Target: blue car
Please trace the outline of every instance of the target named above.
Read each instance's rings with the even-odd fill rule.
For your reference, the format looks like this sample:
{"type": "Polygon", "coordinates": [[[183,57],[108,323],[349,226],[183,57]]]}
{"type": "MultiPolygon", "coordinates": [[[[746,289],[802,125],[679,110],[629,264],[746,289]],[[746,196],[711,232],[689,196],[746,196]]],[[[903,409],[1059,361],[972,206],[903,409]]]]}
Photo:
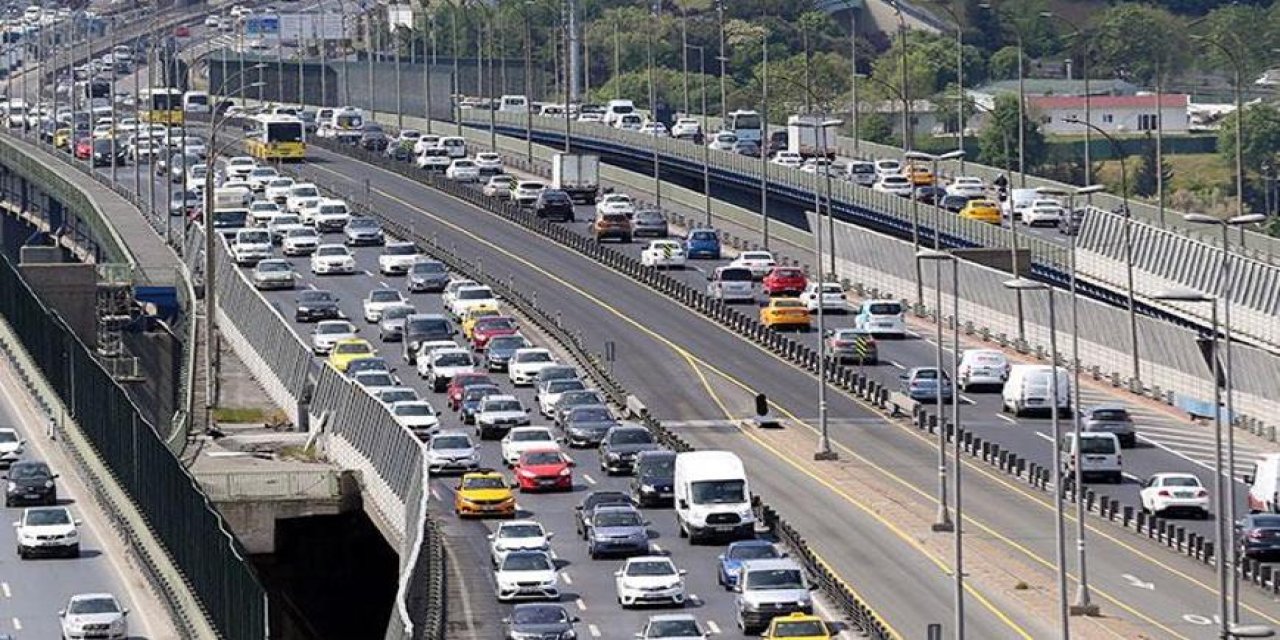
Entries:
{"type": "Polygon", "coordinates": [[[691,259],[704,258],[718,261],[721,257],[721,247],[717,232],[711,229],[692,229],[685,240],[685,255],[691,259]]]}
{"type": "Polygon", "coordinates": [[[742,565],[745,561],[763,559],[777,559],[785,557],[770,541],[761,539],[750,539],[731,543],[723,554],[718,556],[717,580],[719,584],[730,590],[736,586],[740,573],[742,565]]]}
{"type": "MultiPolygon", "coordinates": [[[[918,401],[936,401],[938,397],[938,383],[937,369],[933,367],[918,367],[910,370],[900,376],[901,384],[901,392],[907,395],[912,399],[918,401]]],[[[941,391],[941,397],[944,402],[950,402],[953,393],[952,383],[949,377],[943,372],[941,391]]]]}

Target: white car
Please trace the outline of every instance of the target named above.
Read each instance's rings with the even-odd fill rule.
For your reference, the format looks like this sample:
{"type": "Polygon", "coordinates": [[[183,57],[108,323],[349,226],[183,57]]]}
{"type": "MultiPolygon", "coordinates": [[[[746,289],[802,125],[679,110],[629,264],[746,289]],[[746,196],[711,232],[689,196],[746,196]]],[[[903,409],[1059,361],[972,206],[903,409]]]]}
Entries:
{"type": "Polygon", "coordinates": [[[246,178],[258,165],[254,158],[246,156],[237,156],[226,159],[225,168],[225,173],[229,179],[236,178],[246,178]]]}
{"type": "Polygon", "coordinates": [[[430,149],[439,148],[440,136],[429,134],[425,134],[420,136],[414,144],[413,153],[417,156],[422,154],[425,150],[430,149]]]}
{"type": "Polygon", "coordinates": [[[844,313],[848,310],[846,298],[842,285],[837,282],[826,282],[822,283],[808,282],[804,291],[798,297],[810,312],[816,312],[820,307],[826,312],[844,313]]]}
{"type": "Polygon", "coordinates": [[[515,350],[508,363],[508,373],[513,386],[531,385],[538,372],[547,367],[558,364],[548,349],[532,347],[515,350]]]}
{"type": "Polygon", "coordinates": [[[351,219],[350,209],[344,200],[328,198],[318,199],[316,206],[304,208],[302,214],[303,222],[314,224],[318,232],[342,230],[351,219]]]}
{"type": "Polygon", "coordinates": [[[413,242],[391,242],[386,244],[378,258],[379,272],[385,275],[404,275],[410,268],[421,256],[413,242]]]}
{"type": "Polygon", "coordinates": [[[622,568],[615,572],[615,583],[617,599],[623,608],[644,604],[669,603],[678,606],[682,606],[687,596],[683,577],[686,572],[677,568],[668,556],[642,556],[628,558],[622,568]]]}
{"type": "Polygon", "coordinates": [[[14,523],[19,558],[24,560],[36,555],[59,555],[67,557],[79,557],[80,553],[79,521],[74,519],[66,507],[36,507],[24,509],[19,520],[14,523]]]}
{"type": "Polygon", "coordinates": [[[494,566],[498,567],[510,552],[517,551],[550,551],[550,541],[554,534],[546,532],[540,523],[532,520],[517,520],[509,522],[500,523],[494,532],[488,535],[490,542],[491,559],[494,566]]]}
{"type": "Polygon", "coordinates": [[[319,245],[319,235],[311,228],[303,226],[299,228],[287,231],[281,241],[281,251],[286,256],[301,256],[312,255],[319,245]]]}
{"type": "Polygon", "coordinates": [[[442,293],[442,304],[443,308],[447,309],[451,308],[456,298],[456,295],[459,290],[466,287],[480,286],[480,283],[472,280],[459,278],[450,280],[442,293]]]}
{"type": "Polygon", "coordinates": [[[237,231],[231,246],[231,253],[236,264],[242,266],[253,265],[270,257],[272,249],[271,237],[265,229],[242,229],[237,231]]]}
{"type": "Polygon", "coordinates": [[[254,226],[267,226],[273,218],[284,213],[276,203],[268,201],[257,200],[250,203],[249,210],[249,215],[254,226]]]}
{"type": "Polygon", "coordinates": [[[656,121],[650,121],[643,124],[639,131],[640,133],[650,135],[661,137],[667,137],[669,133],[666,126],[662,122],[656,121]]]}
{"type": "Polygon", "coordinates": [[[577,116],[577,121],[581,123],[603,123],[604,119],[603,114],[596,112],[583,112],[577,116]]]}
{"type": "Polygon", "coordinates": [[[281,243],[286,235],[292,231],[302,229],[309,229],[302,223],[301,218],[293,214],[285,214],[281,213],[274,216],[266,223],[266,229],[273,243],[281,243]]]}
{"type": "Polygon", "coordinates": [[[514,177],[507,175],[498,175],[490,178],[482,189],[483,196],[492,197],[505,198],[510,199],[517,182],[514,177]]]}
{"type": "Polygon", "coordinates": [[[285,203],[285,207],[286,211],[300,215],[300,203],[305,200],[321,199],[322,195],[318,187],[312,183],[296,183],[289,188],[285,203]]]}
{"type": "Polygon", "coordinates": [[[508,554],[494,572],[495,594],[499,602],[507,602],[517,599],[538,599],[555,600],[560,597],[557,571],[553,560],[546,551],[515,551],[508,554]]]}
{"type": "Polygon", "coordinates": [[[1027,226],[1035,226],[1040,225],[1055,226],[1062,220],[1064,213],[1062,205],[1055,200],[1034,200],[1030,206],[1021,210],[1021,221],[1027,226]]]}
{"type": "Polygon", "coordinates": [[[881,177],[885,176],[902,174],[903,166],[899,160],[893,159],[881,159],[874,162],[876,174],[881,177]]]}
{"type": "Polygon", "coordinates": [[[737,135],[731,132],[722,131],[712,135],[707,145],[707,149],[726,152],[731,152],[739,140],[737,135]]]}
{"type": "Polygon", "coordinates": [[[328,355],[336,342],[357,338],[358,329],[352,324],[345,320],[323,320],[316,324],[311,335],[312,351],[318,355],[328,355]]]}
{"type": "Polygon", "coordinates": [[[382,312],[388,307],[409,304],[400,290],[386,288],[371,290],[362,303],[364,320],[370,323],[377,323],[381,318],[382,312]]]}
{"type": "Polygon", "coordinates": [[[910,179],[903,175],[889,174],[881,176],[872,187],[873,190],[903,197],[911,197],[914,192],[914,186],[910,179]]]}
{"type": "Polygon", "coordinates": [[[475,372],[475,361],[469,350],[462,348],[434,348],[423,357],[419,356],[417,360],[417,367],[419,376],[426,380],[433,391],[439,392],[444,390],[456,375],[475,372]]]}
{"type": "Polygon", "coordinates": [[[475,155],[474,162],[482,175],[488,175],[501,174],[504,169],[502,158],[500,154],[493,152],[482,152],[475,155]]]}
{"type": "Polygon", "coordinates": [[[973,387],[990,385],[998,388],[1003,386],[1009,375],[1010,363],[1006,355],[1002,351],[991,349],[972,349],[962,351],[957,374],[957,385],[960,390],[967,392],[973,387]]]}
{"type": "Polygon", "coordinates": [[[354,273],[356,268],[354,257],[346,246],[339,244],[323,244],[318,246],[311,256],[310,261],[310,268],[313,275],[346,274],[354,273]]]}
{"type": "Polygon", "coordinates": [[[26,442],[20,437],[16,430],[9,428],[0,428],[0,467],[6,468],[20,459],[26,442]]]}
{"type": "Polygon", "coordinates": [[[767,251],[742,251],[728,266],[745,268],[749,270],[754,278],[758,280],[762,278],[770,272],[777,264],[775,259],[771,252],[767,251]]]}
{"type": "Polygon", "coordinates": [[[479,456],[476,448],[469,435],[459,431],[437,432],[431,437],[426,446],[426,457],[429,470],[432,474],[438,474],[447,471],[459,471],[463,472],[478,468],[480,464],[479,456]]]}
{"type": "Polygon", "coordinates": [[[454,291],[449,310],[456,318],[463,318],[469,309],[486,305],[498,306],[498,300],[489,287],[482,285],[463,286],[454,291]]]}
{"type": "Polygon", "coordinates": [[[478,182],[480,178],[480,168],[473,160],[462,158],[453,160],[445,172],[445,176],[447,179],[459,182],[478,182]]]}
{"type": "Polygon", "coordinates": [[[608,214],[625,214],[631,217],[635,212],[635,203],[629,195],[618,193],[612,193],[604,195],[597,203],[596,208],[597,214],[601,215],[608,214]]]}
{"type": "Polygon", "coordinates": [[[517,204],[523,206],[531,206],[537,199],[540,194],[546,187],[545,183],[537,181],[518,181],[511,193],[511,199],[517,204]]]}
{"type": "Polygon", "coordinates": [[[974,198],[984,197],[986,194],[986,183],[982,178],[966,176],[956,176],[945,189],[947,194],[950,195],[974,198]]]}
{"type": "Polygon", "coordinates": [[[386,371],[371,370],[357,372],[351,376],[352,380],[364,388],[372,395],[376,396],[382,392],[395,389],[400,388],[400,381],[392,374],[386,371]]]}
{"type": "Polygon", "coordinates": [[[417,157],[416,164],[420,169],[431,171],[444,171],[450,166],[453,160],[446,149],[439,147],[432,147],[423,150],[417,157]]]}
{"type": "Polygon", "coordinates": [[[1164,518],[1174,512],[1188,512],[1199,518],[1209,519],[1211,506],[1209,492],[1195,475],[1184,473],[1156,473],[1143,483],[1143,487],[1140,492],[1141,507],[1145,511],[1164,518]]]}
{"type": "Polygon", "coordinates": [[[129,610],[123,607],[113,595],[108,593],[86,593],[71,596],[65,607],[58,612],[62,637],[69,640],[76,639],[100,638],[106,640],[123,640],[129,636],[127,618],[129,610]]]}
{"type": "Polygon", "coordinates": [[[546,381],[540,385],[535,396],[535,400],[539,406],[540,413],[545,417],[552,417],[556,404],[565,392],[587,390],[587,386],[582,380],[574,378],[566,378],[546,381]]]}
{"type": "Polygon", "coordinates": [[[684,117],[676,119],[671,129],[671,135],[678,138],[693,137],[697,136],[701,130],[701,125],[699,119],[684,117]]]}
{"type": "Polygon", "coordinates": [[[435,431],[439,426],[439,416],[429,402],[422,400],[397,401],[390,405],[390,412],[398,423],[416,433],[429,434],[435,431]]]}
{"type": "Polygon", "coordinates": [[[800,168],[803,164],[803,157],[797,152],[781,150],[777,152],[770,161],[772,164],[789,168],[800,168]]]}
{"type": "Polygon", "coordinates": [[[270,181],[275,178],[279,177],[278,171],[274,167],[267,166],[263,167],[255,167],[245,176],[251,189],[256,192],[262,192],[270,181]]]}
{"type": "Polygon", "coordinates": [[[429,360],[434,352],[441,349],[461,349],[462,347],[456,342],[452,340],[431,340],[420,342],[417,347],[417,352],[414,357],[414,362],[417,364],[419,376],[424,379],[428,376],[430,367],[429,360]],[[423,361],[427,361],[427,364],[423,365],[423,361]]]}
{"type": "Polygon", "coordinates": [[[216,29],[220,26],[220,18],[216,15],[208,15],[204,21],[204,26],[216,29]]]}
{"type": "Polygon", "coordinates": [[[514,466],[526,451],[540,450],[559,450],[559,442],[549,428],[540,426],[523,426],[513,428],[502,438],[500,446],[502,459],[507,465],[514,466]]]}
{"type": "MultiPolygon", "coordinates": [[[[268,200],[280,204],[285,203],[295,182],[293,178],[289,177],[277,177],[267,183],[264,189],[264,197],[268,200]]],[[[189,178],[188,182],[191,182],[189,178]]]]}
{"type": "Polygon", "coordinates": [[[643,266],[658,268],[684,268],[686,264],[686,256],[682,244],[676,240],[651,240],[649,244],[641,253],[640,259],[643,266]]]}
{"type": "Polygon", "coordinates": [[[513,427],[526,426],[530,424],[528,412],[517,397],[503,394],[487,396],[481,401],[475,413],[475,423],[477,432],[482,439],[496,432],[506,431],[513,427]]]}

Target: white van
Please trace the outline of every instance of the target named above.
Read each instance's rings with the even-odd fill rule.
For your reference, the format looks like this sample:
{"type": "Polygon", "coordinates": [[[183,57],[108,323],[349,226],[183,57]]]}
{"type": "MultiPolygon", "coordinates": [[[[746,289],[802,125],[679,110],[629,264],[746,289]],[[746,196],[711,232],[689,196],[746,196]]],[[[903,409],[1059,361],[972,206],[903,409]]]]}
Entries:
{"type": "Polygon", "coordinates": [[[623,114],[617,117],[613,123],[615,128],[627,130],[638,131],[644,126],[644,119],[639,113],[632,113],[630,114],[623,114]]]}
{"type": "Polygon", "coordinates": [[[1003,215],[1013,220],[1019,220],[1023,211],[1029,208],[1035,200],[1044,198],[1036,189],[1017,188],[1019,189],[1010,189],[1008,198],[1003,204],[1003,215]]]}
{"type": "Polygon", "coordinates": [[[679,453],[676,458],[674,473],[675,508],[680,537],[689,537],[691,542],[710,537],[750,538],[754,536],[755,517],[752,508],[752,500],[743,464],[736,454],[726,451],[698,451],[679,453]]]}
{"type": "Polygon", "coordinates": [[[1063,473],[1074,475],[1075,465],[1079,463],[1082,479],[1087,482],[1091,478],[1100,478],[1117,485],[1123,481],[1123,472],[1121,448],[1119,440],[1115,434],[1104,432],[1085,432],[1080,434],[1080,438],[1077,442],[1075,433],[1068,433],[1062,439],[1062,455],[1063,473]]]}
{"type": "Polygon", "coordinates": [[[864,301],[859,307],[855,319],[855,327],[879,336],[886,336],[903,337],[906,333],[904,305],[899,300],[879,299],[864,301]]]}
{"type": "MultiPolygon", "coordinates": [[[[1002,410],[1020,416],[1029,411],[1040,411],[1049,412],[1053,406],[1052,389],[1050,382],[1054,375],[1054,369],[1047,365],[1034,365],[1018,364],[1010,367],[1008,377],[1002,391],[1002,410]]],[[[1056,373],[1058,401],[1057,407],[1061,413],[1069,414],[1071,410],[1070,378],[1066,369],[1062,367],[1056,367],[1056,373]]]]}
{"type": "Polygon", "coordinates": [[[445,136],[440,139],[439,143],[440,147],[446,151],[449,158],[458,159],[467,157],[467,147],[465,138],[456,136],[445,136]]]}
{"type": "Polygon", "coordinates": [[[502,95],[499,101],[498,112],[521,113],[527,113],[529,110],[529,101],[526,95],[502,95]]]}
{"type": "Polygon", "coordinates": [[[243,187],[220,187],[214,189],[213,204],[215,209],[234,208],[247,208],[252,200],[252,193],[251,189],[243,187]]]}
{"type": "Polygon", "coordinates": [[[606,104],[604,116],[604,124],[614,126],[617,121],[621,116],[635,113],[636,109],[633,101],[629,100],[611,100],[606,104]]]}
{"type": "Polygon", "coordinates": [[[1252,474],[1243,476],[1244,482],[1250,485],[1247,496],[1248,507],[1251,513],[1280,513],[1280,453],[1263,454],[1256,463],[1252,474]]]}
{"type": "Polygon", "coordinates": [[[210,97],[208,92],[191,90],[184,93],[183,98],[183,108],[186,113],[210,113],[210,97]]]}

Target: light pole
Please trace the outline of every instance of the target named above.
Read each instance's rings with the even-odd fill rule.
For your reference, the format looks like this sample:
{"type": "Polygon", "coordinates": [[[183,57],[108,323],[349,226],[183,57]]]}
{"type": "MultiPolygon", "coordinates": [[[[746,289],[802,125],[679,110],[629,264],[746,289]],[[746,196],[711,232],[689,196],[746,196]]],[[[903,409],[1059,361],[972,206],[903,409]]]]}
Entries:
{"type": "MultiPolygon", "coordinates": [[[[1081,465],[1075,465],[1073,482],[1076,513],[1076,545],[1079,582],[1075,600],[1068,610],[1071,615],[1090,616],[1100,616],[1099,607],[1091,601],[1087,575],[1086,533],[1085,520],[1086,514],[1084,500],[1083,479],[1081,465]]],[[[1077,233],[1070,234],[1070,281],[1072,353],[1073,433],[1078,443],[1081,438],[1080,399],[1080,371],[1078,307],[1076,257],[1077,233]]],[[[1050,188],[1038,188],[1037,193],[1053,196],[1064,196],[1068,198],[1067,215],[1073,218],[1075,209],[1075,198],[1106,190],[1105,185],[1095,184],[1067,191],[1063,191],[1050,188]]]]}
{"type": "MultiPolygon", "coordinates": [[[[1260,214],[1246,214],[1223,219],[1201,214],[1186,214],[1183,219],[1193,224],[1216,225],[1221,229],[1221,246],[1222,262],[1219,272],[1219,285],[1217,294],[1222,302],[1223,339],[1225,344],[1225,407],[1228,418],[1234,426],[1232,342],[1233,332],[1231,321],[1231,311],[1234,293],[1234,283],[1232,279],[1229,233],[1231,227],[1265,222],[1267,216],[1260,214]]],[[[1225,517],[1228,523],[1235,523],[1236,490],[1234,478],[1235,466],[1234,427],[1227,430],[1226,448],[1228,477],[1225,517]]],[[[1233,543],[1229,560],[1230,590],[1232,621],[1238,621],[1238,576],[1236,572],[1238,557],[1233,543]]]]}
{"type": "MultiPolygon", "coordinates": [[[[1057,19],[1071,27],[1073,31],[1072,36],[1079,40],[1083,50],[1081,61],[1084,92],[1084,122],[1091,123],[1091,106],[1089,60],[1092,37],[1075,22],[1051,11],[1043,11],[1038,14],[1045,19],[1057,19]]],[[[1083,157],[1084,167],[1084,185],[1092,185],[1091,144],[1091,128],[1086,127],[1084,131],[1085,136],[1083,157]]],[[[1162,110],[1157,101],[1157,118],[1162,110]]],[[[1162,173],[1157,169],[1157,175],[1162,173]]]]}
{"type": "MultiPolygon", "coordinates": [[[[651,27],[645,29],[648,91],[648,98],[651,120],[656,121],[656,90],[654,74],[653,43],[653,33],[651,27]]],[[[655,207],[661,210],[662,202],[660,159],[658,148],[659,132],[655,129],[650,132],[652,137],[651,144],[654,179],[654,193],[655,207]]]]}
{"type": "MultiPolygon", "coordinates": [[[[908,151],[904,152],[904,158],[909,160],[930,162],[932,174],[936,181],[939,160],[961,159],[965,154],[964,149],[959,149],[938,155],[915,151],[908,151]]],[[[918,201],[913,189],[911,201],[913,232],[913,245],[916,252],[920,251],[918,201]]],[[[923,305],[923,286],[921,268],[921,264],[918,259],[915,263],[915,276],[917,305],[923,305]]],[[[935,205],[934,228],[935,250],[940,250],[940,218],[938,214],[939,210],[935,205]]],[[[940,274],[940,266],[935,263],[938,268],[940,274]]],[[[939,322],[941,317],[939,312],[939,322]]]]}
{"type": "MultiPolygon", "coordinates": [[[[963,516],[962,499],[962,453],[958,390],[953,389],[951,406],[952,412],[952,423],[955,430],[953,441],[953,489],[955,517],[953,544],[954,614],[957,640],[963,640],[965,636],[964,593],[963,516]]],[[[953,311],[952,326],[953,353],[951,377],[954,385],[958,377],[958,364],[960,357],[959,322],[958,261],[953,253],[925,249],[915,253],[917,261],[949,262],[952,270],[952,307],[953,311]]],[[[941,442],[945,449],[945,430],[939,413],[940,433],[944,433],[944,438],[941,442]]],[[[940,276],[935,285],[940,290],[942,285],[940,276]]],[[[941,389],[941,370],[939,370],[939,389],[941,389]]],[[[939,306],[939,319],[942,310],[939,306]]]]}
{"type": "Polygon", "coordinates": [[[858,74],[857,37],[858,27],[857,16],[862,3],[850,1],[848,7],[848,11],[850,18],[850,31],[851,95],[850,120],[853,142],[853,151],[855,158],[858,154],[860,137],[858,125],[859,107],[857,84],[858,74]]]}
{"type": "Polygon", "coordinates": [[[1022,278],[1016,278],[1003,283],[1007,288],[1017,291],[1042,291],[1047,293],[1048,301],[1051,368],[1051,407],[1052,455],[1055,514],[1055,541],[1059,618],[1059,638],[1066,640],[1070,639],[1065,542],[1065,518],[1063,502],[1063,487],[1061,445],[1062,441],[1060,422],[1060,405],[1058,377],[1058,354],[1056,330],[1055,290],[1046,284],[1022,278]]]}
{"type": "Polygon", "coordinates": [[[760,205],[762,217],[762,227],[763,245],[766,251],[769,247],[768,169],[769,165],[769,156],[768,149],[770,137],[768,128],[769,116],[768,82],[769,76],[769,33],[767,29],[762,29],[761,33],[762,43],[762,104],[760,153],[761,167],[760,194],[760,205]]]}
{"type": "Polygon", "coordinates": [[[900,93],[903,105],[902,121],[902,146],[904,151],[910,150],[913,145],[914,131],[911,125],[910,90],[908,82],[907,62],[908,58],[907,31],[904,17],[901,6],[897,0],[890,0],[890,4],[894,11],[899,24],[898,33],[901,45],[900,76],[901,89],[900,93]]]}
{"type": "Polygon", "coordinates": [[[716,0],[716,7],[718,23],[719,37],[719,53],[718,57],[719,67],[720,111],[722,119],[726,117],[727,113],[726,68],[726,45],[724,15],[724,0],[716,0]]]}
{"type": "MultiPolygon", "coordinates": [[[[941,8],[952,18],[956,26],[956,48],[957,120],[957,149],[965,150],[965,104],[963,84],[963,62],[964,58],[963,49],[963,21],[958,13],[947,3],[939,0],[934,2],[934,6],[941,8]]],[[[962,176],[964,172],[964,159],[962,155],[959,159],[959,171],[962,176]]]]}
{"type": "Polygon", "coordinates": [[[705,67],[705,46],[685,44],[685,49],[695,49],[698,53],[699,63],[702,123],[701,127],[703,154],[703,182],[705,223],[709,229],[712,225],[711,200],[709,170],[709,147],[707,140],[709,133],[709,125],[707,113],[707,93],[705,67]]]}
{"type": "MultiPolygon", "coordinates": [[[[1236,184],[1237,216],[1245,214],[1243,190],[1245,178],[1245,170],[1243,158],[1243,144],[1244,110],[1242,94],[1242,62],[1237,52],[1224,44],[1219,40],[1202,35],[1191,35],[1192,40],[1213,46],[1223,52],[1230,62],[1233,69],[1233,89],[1236,123],[1234,133],[1235,151],[1234,155],[1236,184]]],[[[1243,228],[1241,228],[1240,241],[1243,247],[1245,238],[1243,228]]],[[[1237,38],[1237,47],[1239,42],[1237,38]]]]}

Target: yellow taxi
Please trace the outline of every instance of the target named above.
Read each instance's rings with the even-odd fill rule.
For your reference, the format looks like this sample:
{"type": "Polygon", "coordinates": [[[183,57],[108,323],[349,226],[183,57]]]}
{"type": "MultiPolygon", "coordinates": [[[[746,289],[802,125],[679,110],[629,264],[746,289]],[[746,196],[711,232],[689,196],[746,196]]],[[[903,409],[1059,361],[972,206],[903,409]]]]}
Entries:
{"type": "Polygon", "coordinates": [[[71,128],[60,128],[54,131],[53,141],[56,149],[65,149],[69,148],[71,136],[71,128]]]}
{"type": "Polygon", "coordinates": [[[933,175],[928,167],[921,165],[912,165],[907,168],[906,174],[914,186],[932,186],[935,181],[933,175]]]}
{"type": "Polygon", "coordinates": [[[995,201],[980,199],[975,200],[971,200],[962,208],[958,214],[960,218],[969,219],[987,223],[999,225],[1002,221],[999,205],[995,201]]]}
{"type": "Polygon", "coordinates": [[[491,516],[514,517],[516,512],[515,498],[510,486],[501,473],[491,469],[480,469],[475,471],[466,473],[461,477],[454,496],[454,509],[458,517],[476,516],[491,516]]]}
{"type": "Polygon", "coordinates": [[[829,640],[833,637],[827,626],[820,618],[799,612],[784,616],[774,617],[762,638],[781,640],[829,640]]]}
{"type": "Polygon", "coordinates": [[[330,364],[339,371],[345,373],[348,367],[353,361],[374,356],[377,352],[369,341],[362,339],[347,339],[337,341],[333,346],[328,359],[330,364]]]}
{"type": "Polygon", "coordinates": [[[497,305],[490,304],[481,304],[467,310],[464,315],[461,321],[461,327],[464,335],[467,340],[471,340],[476,323],[480,318],[498,316],[502,314],[497,305]]]}
{"type": "Polygon", "coordinates": [[[760,312],[760,321],[764,326],[777,329],[782,328],[794,328],[799,330],[806,331],[810,328],[810,316],[807,306],[800,299],[792,297],[778,297],[770,299],[760,312]]]}

